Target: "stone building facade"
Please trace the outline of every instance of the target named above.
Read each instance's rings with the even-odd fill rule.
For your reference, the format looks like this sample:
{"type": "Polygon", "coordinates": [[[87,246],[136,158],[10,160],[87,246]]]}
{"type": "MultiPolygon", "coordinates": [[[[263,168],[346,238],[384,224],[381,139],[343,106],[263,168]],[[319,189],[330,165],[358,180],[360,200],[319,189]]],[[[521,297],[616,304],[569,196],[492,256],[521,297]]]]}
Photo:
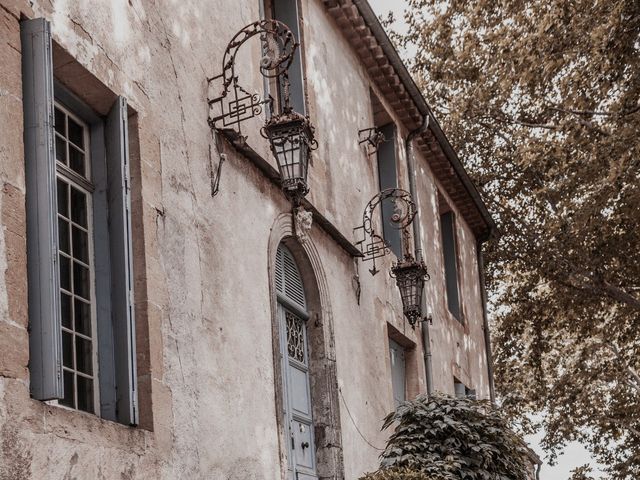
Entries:
{"type": "MultiPolygon", "coordinates": [[[[493,394],[479,247],[495,229],[491,217],[433,116],[423,129],[430,111],[365,0],[145,1],[0,0],[0,465],[1,479],[226,479],[353,479],[375,469],[388,432],[380,432],[381,420],[397,403],[427,390],[427,375],[434,390],[488,398],[493,394]],[[230,131],[214,136],[209,126],[209,79],[222,72],[224,49],[238,30],[255,20],[272,17],[293,23],[301,45],[292,78],[295,101],[313,123],[318,144],[309,167],[308,210],[313,220],[303,242],[297,237],[289,203],[279,186],[275,160],[260,132],[265,112],[243,123],[244,144],[230,131]],[[377,260],[378,275],[370,275],[371,264],[359,257],[358,230],[367,201],[388,185],[414,191],[420,228],[416,242],[430,271],[423,298],[425,321],[412,330],[405,319],[398,289],[388,274],[397,251],[377,260]],[[374,153],[359,141],[359,130],[375,127],[384,131],[386,140],[374,153]]],[[[259,72],[260,43],[248,42],[236,59],[237,72],[252,93],[273,89],[259,72]]],[[[393,244],[395,233],[385,230],[385,238],[393,244]]]]}

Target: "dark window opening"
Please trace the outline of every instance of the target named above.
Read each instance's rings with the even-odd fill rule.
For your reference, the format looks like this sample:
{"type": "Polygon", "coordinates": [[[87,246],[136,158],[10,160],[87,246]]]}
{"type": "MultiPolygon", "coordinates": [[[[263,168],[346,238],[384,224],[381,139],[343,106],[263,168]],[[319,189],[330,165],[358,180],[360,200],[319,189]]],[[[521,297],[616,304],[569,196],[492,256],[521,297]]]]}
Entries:
{"type": "MultiPolygon", "coordinates": [[[[377,159],[380,191],[391,188],[398,188],[396,157],[395,132],[395,125],[391,123],[379,128],[386,140],[380,144],[377,153],[377,159]]],[[[390,246],[392,251],[398,258],[402,258],[402,243],[401,232],[392,221],[392,217],[395,209],[393,198],[387,198],[382,203],[381,207],[383,227],[383,235],[385,240],[390,246]]]]}
{"type": "MultiPolygon", "coordinates": [[[[302,63],[302,45],[300,32],[299,9],[297,0],[273,0],[271,7],[271,18],[279,21],[287,25],[293,33],[297,41],[300,45],[289,68],[290,94],[290,104],[293,110],[304,115],[306,112],[302,63]]],[[[282,106],[282,85],[278,85],[277,89],[278,95],[278,103],[282,106]]]]}
{"type": "Polygon", "coordinates": [[[448,211],[440,215],[440,220],[442,235],[442,244],[447,302],[448,309],[457,320],[462,321],[462,312],[459,295],[458,265],[455,226],[455,216],[452,211],[448,211]]]}

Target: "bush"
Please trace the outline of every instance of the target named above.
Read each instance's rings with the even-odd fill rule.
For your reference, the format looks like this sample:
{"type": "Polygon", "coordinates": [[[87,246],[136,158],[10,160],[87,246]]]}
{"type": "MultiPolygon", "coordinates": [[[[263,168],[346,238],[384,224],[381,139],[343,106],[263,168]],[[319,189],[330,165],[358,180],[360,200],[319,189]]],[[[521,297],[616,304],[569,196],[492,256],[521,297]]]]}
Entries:
{"type": "Polygon", "coordinates": [[[406,468],[399,468],[392,467],[381,469],[374,473],[368,474],[361,478],[361,480],[443,480],[447,477],[437,477],[406,468]]]}
{"type": "Polygon", "coordinates": [[[512,431],[506,421],[489,401],[478,401],[467,398],[457,398],[442,394],[436,394],[430,397],[424,395],[401,405],[384,419],[383,430],[395,424],[395,428],[381,457],[381,469],[360,479],[365,480],[524,480],[529,478],[529,466],[528,451],[524,441],[512,431]]]}

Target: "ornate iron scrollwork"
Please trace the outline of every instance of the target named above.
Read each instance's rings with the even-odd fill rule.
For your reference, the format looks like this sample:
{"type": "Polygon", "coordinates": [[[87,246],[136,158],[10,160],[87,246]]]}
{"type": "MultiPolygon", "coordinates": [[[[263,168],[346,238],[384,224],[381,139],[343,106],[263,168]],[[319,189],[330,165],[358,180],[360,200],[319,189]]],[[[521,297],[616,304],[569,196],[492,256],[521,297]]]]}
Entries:
{"type": "Polygon", "coordinates": [[[285,24],[276,20],[261,20],[248,25],[238,32],[228,44],[223,57],[223,69],[221,74],[207,79],[210,88],[215,88],[217,82],[221,82],[221,94],[207,100],[210,108],[209,119],[209,125],[214,129],[233,128],[241,136],[240,123],[262,113],[263,105],[267,105],[272,108],[273,98],[263,99],[258,93],[250,93],[245,87],[240,84],[236,69],[235,60],[239,49],[247,40],[259,35],[262,55],[259,66],[261,74],[267,78],[274,78],[281,82],[284,92],[288,92],[289,84],[287,72],[293,60],[295,51],[298,46],[293,33],[285,24]]]}
{"type": "MultiPolygon", "coordinates": [[[[285,24],[276,20],[261,20],[246,26],[237,33],[229,43],[224,53],[222,73],[207,80],[211,91],[218,82],[221,87],[220,94],[208,99],[209,111],[208,123],[214,131],[234,130],[241,143],[247,141],[241,130],[241,123],[262,113],[264,105],[268,106],[270,115],[261,130],[262,135],[269,140],[272,153],[278,165],[283,190],[292,202],[295,209],[300,206],[302,200],[308,192],[307,174],[310,154],[317,146],[314,136],[314,129],[308,117],[294,111],[290,104],[290,84],[288,76],[288,70],[294,59],[295,50],[298,46],[293,33],[285,24]],[[240,83],[236,68],[236,56],[241,46],[250,39],[259,36],[262,53],[259,68],[262,77],[277,80],[280,96],[276,112],[273,98],[264,99],[257,93],[250,93],[247,88],[240,83]]],[[[212,171],[212,196],[218,192],[221,161],[215,178],[212,171]]]]}
{"type": "Polygon", "coordinates": [[[382,143],[386,140],[384,135],[377,127],[368,128],[359,130],[358,134],[359,140],[359,145],[365,144],[366,152],[369,157],[373,155],[377,152],[380,145],[382,143]]]}
{"type": "Polygon", "coordinates": [[[363,230],[363,239],[356,243],[363,254],[363,261],[373,261],[373,267],[369,271],[373,276],[379,272],[376,266],[376,260],[390,252],[390,246],[375,230],[373,213],[384,200],[391,199],[394,204],[394,210],[391,219],[391,225],[402,231],[403,243],[403,257],[393,264],[390,274],[395,280],[400,293],[404,314],[413,329],[422,315],[422,299],[425,280],[429,279],[427,268],[421,258],[415,259],[411,252],[409,227],[416,217],[417,209],[409,192],[401,189],[393,188],[384,190],[371,199],[365,209],[363,216],[363,224],[354,230],[363,230]]]}
{"type": "Polygon", "coordinates": [[[412,222],[417,212],[416,207],[409,192],[396,188],[383,190],[370,200],[365,208],[363,215],[363,221],[362,225],[353,230],[357,232],[362,231],[362,239],[355,244],[360,248],[363,255],[363,261],[373,261],[373,266],[369,271],[372,275],[376,275],[379,271],[376,266],[376,259],[382,257],[390,252],[390,246],[379,233],[375,229],[373,213],[384,200],[391,199],[394,204],[394,212],[391,218],[391,222],[394,227],[402,231],[405,249],[409,249],[409,232],[408,227],[412,222]]]}

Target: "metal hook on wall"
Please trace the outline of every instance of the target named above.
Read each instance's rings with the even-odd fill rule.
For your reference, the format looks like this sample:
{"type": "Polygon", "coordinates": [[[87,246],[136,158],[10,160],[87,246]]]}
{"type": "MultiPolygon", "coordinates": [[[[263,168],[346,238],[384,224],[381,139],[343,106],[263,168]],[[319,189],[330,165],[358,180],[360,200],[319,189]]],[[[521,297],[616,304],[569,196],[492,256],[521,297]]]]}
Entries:
{"type": "Polygon", "coordinates": [[[223,163],[226,161],[226,155],[223,151],[223,146],[221,138],[216,130],[212,130],[213,143],[219,158],[218,164],[214,173],[211,144],[209,144],[209,167],[210,177],[211,197],[215,197],[219,192],[219,188],[223,163]]]}

